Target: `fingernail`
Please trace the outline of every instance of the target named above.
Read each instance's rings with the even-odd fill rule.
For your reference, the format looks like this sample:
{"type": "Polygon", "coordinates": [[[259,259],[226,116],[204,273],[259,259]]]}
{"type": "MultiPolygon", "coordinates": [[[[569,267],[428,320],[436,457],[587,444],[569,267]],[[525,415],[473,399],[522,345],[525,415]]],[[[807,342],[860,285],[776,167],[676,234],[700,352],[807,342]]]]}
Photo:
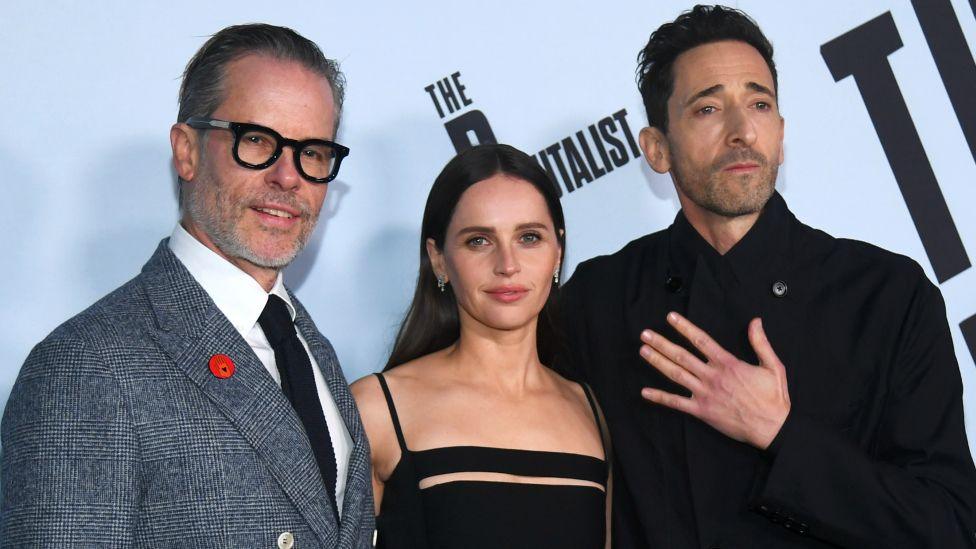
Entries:
{"type": "Polygon", "coordinates": [[[653,399],[653,391],[647,388],[645,388],[641,390],[641,394],[643,398],[648,399],[653,399]]]}
{"type": "Polygon", "coordinates": [[[646,359],[650,357],[651,353],[651,349],[647,346],[642,346],[639,351],[640,355],[646,359]]]}
{"type": "Polygon", "coordinates": [[[646,329],[641,332],[641,339],[648,343],[650,343],[653,339],[654,334],[651,330],[647,329],[646,329]]]}
{"type": "Polygon", "coordinates": [[[677,313],[672,311],[668,313],[667,318],[669,321],[673,322],[677,322],[678,318],[678,314],[677,313]]]}

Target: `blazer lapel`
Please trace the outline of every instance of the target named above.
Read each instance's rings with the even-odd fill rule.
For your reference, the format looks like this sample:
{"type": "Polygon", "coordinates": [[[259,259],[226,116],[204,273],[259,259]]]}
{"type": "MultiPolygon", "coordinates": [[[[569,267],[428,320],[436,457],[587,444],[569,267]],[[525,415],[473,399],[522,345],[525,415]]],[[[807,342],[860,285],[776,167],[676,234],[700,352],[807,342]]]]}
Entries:
{"type": "Polygon", "coordinates": [[[338,540],[338,526],[335,522],[327,493],[302,425],[289,402],[248,345],[170,250],[165,239],[143,270],[143,285],[156,314],[158,326],[155,337],[161,348],[172,358],[174,365],[185,373],[239,431],[259,455],[285,493],[325,545],[334,548],[338,540]],[[209,359],[216,354],[226,354],[235,364],[234,374],[226,379],[216,378],[209,370],[209,359]]]}
{"type": "Polygon", "coordinates": [[[680,387],[648,364],[639,356],[640,334],[644,329],[652,329],[677,343],[683,343],[683,338],[665,322],[668,311],[675,311],[685,314],[685,305],[690,273],[678,272],[672,265],[668,244],[673,228],[669,228],[663,243],[644,251],[639,267],[629,274],[626,281],[627,293],[624,311],[627,332],[621,346],[625,351],[630,362],[636,365],[643,386],[652,386],[673,392],[680,391],[680,387]]]}
{"type": "Polygon", "coordinates": [[[352,547],[359,533],[358,529],[364,512],[373,513],[371,494],[370,450],[360,416],[332,346],[317,328],[305,309],[292,293],[292,301],[296,308],[296,325],[307,343],[327,383],[353,443],[347,474],[339,536],[339,547],[352,547]]]}

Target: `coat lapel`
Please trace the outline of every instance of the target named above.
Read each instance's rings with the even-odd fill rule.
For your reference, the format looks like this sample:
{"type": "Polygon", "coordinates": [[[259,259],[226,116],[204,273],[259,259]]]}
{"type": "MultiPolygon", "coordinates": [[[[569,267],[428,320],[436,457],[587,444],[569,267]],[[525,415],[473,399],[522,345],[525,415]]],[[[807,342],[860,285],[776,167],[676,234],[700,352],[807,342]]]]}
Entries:
{"type": "Polygon", "coordinates": [[[350,455],[344,495],[341,524],[339,531],[339,547],[352,547],[358,534],[363,512],[373,513],[371,495],[370,450],[360,416],[332,346],[317,328],[305,309],[293,294],[292,301],[296,308],[296,325],[304,338],[322,373],[352,440],[353,445],[350,455]]]}
{"type": "Polygon", "coordinates": [[[143,286],[155,312],[157,321],[156,342],[173,359],[173,364],[198,386],[214,405],[238,430],[263,460],[271,474],[323,543],[329,547],[337,547],[338,531],[327,493],[302,424],[288,401],[249,346],[170,250],[165,239],[143,270],[143,286]],[[209,371],[209,360],[216,353],[227,354],[235,364],[235,373],[227,379],[218,379],[209,371]]]}
{"type": "MultiPolygon", "coordinates": [[[[670,256],[668,245],[654,246],[653,251],[645,251],[639,266],[630,273],[626,282],[627,293],[624,311],[627,329],[626,339],[621,346],[632,360],[645,383],[639,386],[651,386],[674,392],[681,392],[681,388],[644,361],[637,353],[641,344],[639,339],[641,331],[648,328],[656,331],[674,342],[683,343],[683,338],[667,324],[666,315],[670,310],[686,314],[687,295],[690,284],[690,272],[686,272],[674,264],[670,256]]],[[[668,243],[674,228],[667,229],[663,240],[668,243]]]]}

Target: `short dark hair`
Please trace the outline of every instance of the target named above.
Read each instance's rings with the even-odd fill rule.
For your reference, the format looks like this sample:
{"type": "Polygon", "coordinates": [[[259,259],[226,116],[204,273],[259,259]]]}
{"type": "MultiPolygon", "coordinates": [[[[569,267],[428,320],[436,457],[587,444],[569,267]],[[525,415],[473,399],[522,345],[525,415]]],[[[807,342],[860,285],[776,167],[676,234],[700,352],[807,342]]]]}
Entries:
{"type": "Polygon", "coordinates": [[[215,34],[199,49],[186,66],[179,95],[179,107],[177,122],[184,122],[192,116],[209,117],[225,99],[224,81],[227,66],[234,61],[250,54],[266,55],[276,59],[296,62],[327,79],[332,90],[335,109],[335,130],[338,126],[344,97],[345,79],[336,61],[327,58],[316,44],[289,28],[265,24],[253,23],[226,27],[215,34]]]}
{"type": "MultiPolygon", "coordinates": [[[[429,193],[423,216],[420,239],[420,261],[417,283],[412,302],[398,332],[391,355],[384,369],[386,370],[447,347],[458,340],[460,333],[458,306],[453,291],[438,291],[435,284],[435,275],[426,245],[427,238],[433,239],[438,249],[443,249],[447,230],[457,205],[465,191],[475,184],[498,174],[503,174],[529,182],[542,194],[553,222],[558,244],[566,257],[565,222],[555,182],[528,154],[505,144],[485,144],[472,147],[454,157],[437,177],[429,193]]],[[[557,308],[559,285],[553,282],[548,298],[540,312],[537,327],[537,348],[540,362],[553,368],[557,356],[563,356],[564,340],[561,334],[557,308]]]]}
{"type": "Polygon", "coordinates": [[[773,58],[773,47],[755,22],[742,11],[722,6],[697,5],[690,10],[683,13],[672,22],[666,23],[653,32],[645,46],[638,55],[637,81],[646,111],[649,125],[667,133],[668,119],[667,103],[674,90],[673,64],[679,55],[695,47],[714,42],[729,40],[744,42],[757,50],[764,59],[772,75],[774,91],[778,92],[777,74],[773,58]]]}

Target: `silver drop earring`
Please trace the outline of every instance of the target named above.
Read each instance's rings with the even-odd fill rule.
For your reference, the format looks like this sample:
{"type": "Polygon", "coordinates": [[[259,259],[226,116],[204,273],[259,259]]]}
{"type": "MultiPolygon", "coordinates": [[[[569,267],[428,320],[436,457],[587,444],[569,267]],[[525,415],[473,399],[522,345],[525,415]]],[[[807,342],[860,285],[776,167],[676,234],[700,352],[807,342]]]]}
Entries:
{"type": "Polygon", "coordinates": [[[438,289],[442,292],[444,292],[447,281],[446,283],[446,279],[447,278],[442,275],[437,275],[436,277],[437,285],[438,289]]]}

